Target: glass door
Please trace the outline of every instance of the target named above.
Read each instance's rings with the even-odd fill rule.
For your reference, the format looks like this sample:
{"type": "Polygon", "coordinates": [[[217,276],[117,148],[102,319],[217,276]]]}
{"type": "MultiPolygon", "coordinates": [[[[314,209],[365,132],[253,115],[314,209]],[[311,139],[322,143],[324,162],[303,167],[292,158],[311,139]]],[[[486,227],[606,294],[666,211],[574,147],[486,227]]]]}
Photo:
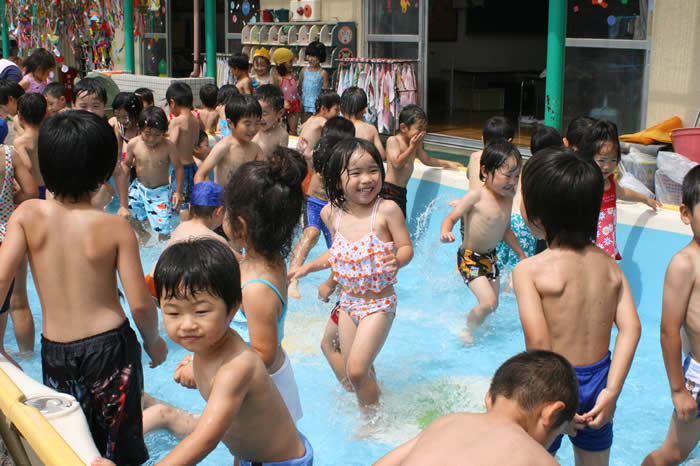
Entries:
{"type": "Polygon", "coordinates": [[[143,75],[158,76],[172,76],[172,57],[170,31],[171,30],[170,17],[170,6],[168,0],[148,0],[144,14],[144,36],[141,45],[141,71],[143,75]]]}

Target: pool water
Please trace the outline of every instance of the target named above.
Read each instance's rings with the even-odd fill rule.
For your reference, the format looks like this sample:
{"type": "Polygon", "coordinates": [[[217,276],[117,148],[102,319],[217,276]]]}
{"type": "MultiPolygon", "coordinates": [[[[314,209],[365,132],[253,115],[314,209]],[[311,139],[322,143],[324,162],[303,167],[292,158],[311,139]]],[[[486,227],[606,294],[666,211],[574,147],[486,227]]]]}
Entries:
{"type": "MultiPolygon", "coordinates": [[[[393,448],[414,436],[437,416],[451,412],[484,410],[483,400],[491,375],[503,361],[525,348],[514,294],[501,294],[499,309],[486,320],[484,331],[475,335],[475,346],[464,347],[459,336],[469,310],[477,302],[456,271],[457,243],[443,244],[439,241],[440,223],[449,211],[449,202],[462,196],[464,191],[426,180],[412,179],[409,185],[409,227],[413,237],[415,255],[413,261],[399,273],[396,288],[399,300],[397,316],[388,339],[375,364],[382,391],[382,404],[375,417],[367,419],[360,415],[354,394],[345,392],[336,380],[320,350],[320,342],[332,305],[317,300],[317,287],[327,274],[318,273],[300,281],[302,300],[290,300],[283,345],[292,361],[304,411],[299,427],[313,445],[316,465],[369,465],[393,448]]],[[[621,265],[631,286],[643,326],[641,340],[629,375],[619,400],[615,420],[611,465],[636,465],[665,438],[672,406],[659,343],[659,328],[664,274],[672,255],[686,245],[690,238],[682,234],[618,224],[618,242],[623,259],[621,265]]],[[[166,338],[170,349],[168,360],[157,369],[149,369],[144,355],[145,388],[149,394],[191,411],[200,413],[205,403],[197,391],[183,388],[172,381],[173,370],[186,352],[166,338]]],[[[152,463],[163,457],[178,441],[166,433],[160,432],[146,436],[152,463]]],[[[27,373],[41,380],[40,357],[36,354],[17,357],[27,373]]],[[[219,445],[202,464],[231,464],[231,456],[225,447],[219,445]]],[[[141,250],[144,269],[148,272],[163,245],[157,244],[141,250]]],[[[30,302],[35,315],[38,347],[41,316],[35,289],[30,279],[30,302]]],[[[574,464],[570,443],[565,440],[557,458],[563,464],[574,464]]],[[[15,357],[16,345],[12,329],[8,324],[6,347],[15,357]]],[[[324,248],[322,240],[310,254],[310,259],[320,255],[324,248]]],[[[693,456],[687,464],[700,464],[693,456]]]]}

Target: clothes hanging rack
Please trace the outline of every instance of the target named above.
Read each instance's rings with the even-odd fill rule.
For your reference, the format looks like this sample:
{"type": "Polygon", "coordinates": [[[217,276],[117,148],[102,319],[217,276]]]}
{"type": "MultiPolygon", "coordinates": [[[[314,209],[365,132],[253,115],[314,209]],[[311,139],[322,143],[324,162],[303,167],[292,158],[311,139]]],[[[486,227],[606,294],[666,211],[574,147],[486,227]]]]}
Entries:
{"type": "Polygon", "coordinates": [[[359,58],[340,58],[336,60],[338,66],[334,78],[334,87],[340,94],[349,87],[356,86],[362,88],[368,95],[368,110],[364,117],[365,121],[376,125],[380,134],[396,134],[398,115],[405,105],[418,103],[418,88],[416,66],[419,59],[374,58],[359,58]]]}

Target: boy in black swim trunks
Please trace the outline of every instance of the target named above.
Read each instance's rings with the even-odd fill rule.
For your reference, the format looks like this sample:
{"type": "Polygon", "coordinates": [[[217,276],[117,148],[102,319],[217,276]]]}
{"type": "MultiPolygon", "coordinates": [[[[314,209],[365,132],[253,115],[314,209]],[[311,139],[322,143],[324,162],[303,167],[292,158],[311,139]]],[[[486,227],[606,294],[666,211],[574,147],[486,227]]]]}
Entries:
{"type": "Polygon", "coordinates": [[[525,254],[510,226],[511,212],[514,194],[517,187],[522,163],[520,153],[512,143],[504,141],[487,146],[481,159],[481,178],[484,183],[484,188],[468,191],[442,223],[441,230],[441,242],[454,242],[455,237],[451,229],[462,218],[465,226],[465,234],[457,255],[459,271],[465,282],[478,299],[478,303],[470,312],[467,319],[467,326],[463,333],[464,343],[473,344],[472,333],[497,306],[500,289],[500,281],[495,248],[502,239],[520,258],[524,258],[525,254]]]}
{"type": "Polygon", "coordinates": [[[117,142],[113,131],[105,119],[85,111],[64,111],[49,117],[39,131],[38,157],[41,174],[54,199],[46,200],[32,199],[21,204],[10,218],[0,254],[0,297],[5,295],[23,257],[28,254],[42,309],[42,365],[43,381],[47,386],[76,397],[86,415],[95,444],[102,454],[121,464],[141,464],[149,458],[143,439],[141,401],[143,382],[140,345],[118,300],[117,271],[132,315],[154,367],[163,362],[167,354],[167,346],[158,333],[158,315],[145,284],[135,234],[126,220],[120,216],[107,214],[91,207],[91,196],[107,182],[117,162],[117,142]],[[95,148],[102,151],[96,157],[95,148]]]}

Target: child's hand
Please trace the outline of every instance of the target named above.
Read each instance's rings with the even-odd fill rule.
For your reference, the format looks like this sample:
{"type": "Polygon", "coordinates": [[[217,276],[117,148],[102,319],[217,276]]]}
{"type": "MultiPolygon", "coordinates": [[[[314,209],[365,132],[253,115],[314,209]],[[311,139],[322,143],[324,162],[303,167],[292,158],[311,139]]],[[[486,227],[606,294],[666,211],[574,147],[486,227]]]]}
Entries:
{"type": "Polygon", "coordinates": [[[148,363],[150,368],[154,368],[164,362],[166,358],[168,353],[168,349],[166,344],[162,337],[158,337],[154,344],[149,346],[144,344],[144,348],[147,353],[152,360],[148,363]]]}
{"type": "Polygon", "coordinates": [[[454,200],[448,203],[449,206],[454,208],[455,207],[456,207],[459,201],[460,200],[454,200]]]}
{"type": "Polygon", "coordinates": [[[458,162],[448,161],[443,161],[445,168],[450,169],[457,170],[461,168],[464,168],[464,165],[458,162]]]}
{"type": "Polygon", "coordinates": [[[441,234],[440,238],[441,242],[446,243],[450,242],[450,243],[455,241],[455,235],[450,231],[448,232],[441,232],[441,234]]]}
{"type": "Polygon", "coordinates": [[[173,210],[177,211],[179,209],[182,202],[182,195],[176,191],[172,195],[171,202],[173,209],[173,210]]]}
{"type": "Polygon", "coordinates": [[[336,287],[336,283],[333,279],[329,279],[324,282],[320,285],[318,289],[318,296],[320,300],[324,302],[328,302],[331,295],[334,291],[336,287]]]}
{"type": "Polygon", "coordinates": [[[289,269],[287,279],[288,277],[288,281],[298,280],[298,279],[302,278],[308,274],[308,272],[305,266],[302,266],[298,268],[293,270],[290,270],[289,269]]]}
{"type": "Polygon", "coordinates": [[[649,198],[647,197],[644,201],[647,205],[655,211],[659,208],[662,207],[662,203],[654,199],[649,198]]]}
{"type": "Polygon", "coordinates": [[[308,143],[307,139],[303,137],[299,137],[296,150],[300,153],[302,153],[303,154],[306,150],[308,143]]]}
{"type": "Polygon", "coordinates": [[[193,367],[192,363],[193,359],[192,355],[188,355],[184,356],[181,362],[177,366],[174,372],[173,378],[175,382],[187,388],[197,389],[197,387],[193,372],[193,367]]]}
{"type": "Polygon", "coordinates": [[[384,271],[389,272],[397,271],[400,265],[398,258],[393,254],[386,254],[381,259],[384,265],[384,271]]]}
{"type": "Polygon", "coordinates": [[[595,429],[599,429],[610,422],[611,422],[616,408],[617,396],[612,394],[607,388],[600,391],[593,409],[586,413],[583,413],[582,416],[587,423],[588,427],[595,429]]]}
{"type": "Polygon", "coordinates": [[[679,392],[672,392],[672,402],[679,418],[684,421],[689,421],[697,417],[698,407],[697,401],[692,396],[688,390],[686,390],[684,386],[679,392]]]}
{"type": "Polygon", "coordinates": [[[416,147],[422,144],[424,138],[427,132],[423,131],[422,131],[411,138],[410,143],[409,141],[409,146],[416,147]]]}
{"type": "Polygon", "coordinates": [[[127,218],[131,216],[131,213],[128,208],[121,206],[120,206],[118,210],[118,215],[123,216],[121,217],[127,218]]]}

